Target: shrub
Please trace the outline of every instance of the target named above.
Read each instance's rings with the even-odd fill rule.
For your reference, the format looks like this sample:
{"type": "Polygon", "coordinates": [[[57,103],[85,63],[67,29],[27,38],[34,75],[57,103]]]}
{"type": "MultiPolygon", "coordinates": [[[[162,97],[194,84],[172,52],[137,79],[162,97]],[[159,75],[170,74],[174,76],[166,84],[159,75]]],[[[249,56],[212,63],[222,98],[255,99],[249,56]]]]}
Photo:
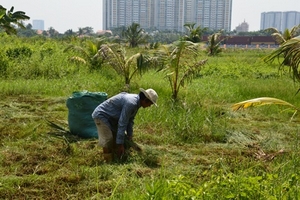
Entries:
{"type": "Polygon", "coordinates": [[[31,57],[31,56],[33,52],[29,47],[23,46],[24,47],[10,48],[6,51],[6,56],[12,59],[23,57],[31,57]]]}
{"type": "Polygon", "coordinates": [[[9,67],[9,63],[6,56],[4,55],[0,52],[0,64],[1,62],[0,67],[0,76],[2,77],[6,77],[7,75],[7,70],[9,67]]]}

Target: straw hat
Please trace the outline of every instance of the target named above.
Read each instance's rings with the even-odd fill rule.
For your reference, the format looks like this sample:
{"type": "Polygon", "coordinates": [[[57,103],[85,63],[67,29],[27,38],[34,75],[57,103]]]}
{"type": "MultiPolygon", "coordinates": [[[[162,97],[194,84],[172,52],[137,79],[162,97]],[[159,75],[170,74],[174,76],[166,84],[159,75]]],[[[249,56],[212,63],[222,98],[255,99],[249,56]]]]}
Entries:
{"type": "Polygon", "coordinates": [[[150,88],[150,89],[145,90],[142,88],[140,88],[140,90],[146,97],[148,99],[155,105],[157,106],[156,102],[158,97],[157,93],[156,92],[156,91],[150,88]]]}

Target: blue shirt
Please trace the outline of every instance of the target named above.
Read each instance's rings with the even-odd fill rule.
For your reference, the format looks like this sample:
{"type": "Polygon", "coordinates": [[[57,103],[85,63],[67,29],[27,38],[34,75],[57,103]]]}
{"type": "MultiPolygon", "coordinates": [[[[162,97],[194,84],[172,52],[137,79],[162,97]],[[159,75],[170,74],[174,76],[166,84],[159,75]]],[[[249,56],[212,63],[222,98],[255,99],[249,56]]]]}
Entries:
{"type": "Polygon", "coordinates": [[[108,99],[97,106],[92,114],[92,118],[98,118],[108,125],[113,132],[117,132],[116,137],[116,144],[124,144],[125,132],[126,132],[128,136],[132,137],[133,131],[134,119],[136,115],[139,108],[141,107],[140,102],[140,98],[138,94],[131,94],[123,92],[108,99]]]}

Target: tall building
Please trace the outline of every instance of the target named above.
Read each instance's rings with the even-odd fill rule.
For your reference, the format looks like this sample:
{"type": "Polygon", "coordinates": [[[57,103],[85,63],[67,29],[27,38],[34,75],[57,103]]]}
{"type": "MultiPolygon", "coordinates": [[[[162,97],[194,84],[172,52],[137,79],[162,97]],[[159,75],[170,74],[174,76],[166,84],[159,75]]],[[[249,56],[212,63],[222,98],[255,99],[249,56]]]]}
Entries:
{"type": "Polygon", "coordinates": [[[32,23],[33,21],[32,28],[34,30],[44,30],[44,20],[33,20],[32,23]]]}
{"type": "Polygon", "coordinates": [[[285,12],[265,12],[261,13],[261,18],[260,29],[263,30],[269,28],[275,28],[280,31],[282,32],[286,29],[291,29],[292,27],[300,24],[300,12],[292,11],[289,11],[285,12]]]}
{"type": "Polygon", "coordinates": [[[292,27],[300,24],[300,12],[292,11],[288,11],[290,12],[283,12],[282,15],[282,25],[281,30],[284,31],[286,29],[291,29],[292,27]]]}
{"type": "Polygon", "coordinates": [[[189,23],[195,23],[203,28],[209,28],[214,30],[218,30],[222,29],[230,31],[231,27],[232,0],[103,0],[103,29],[108,30],[114,28],[131,25],[134,22],[139,23],[142,28],[147,29],[167,30],[176,31],[184,31],[184,24],[189,23]]]}

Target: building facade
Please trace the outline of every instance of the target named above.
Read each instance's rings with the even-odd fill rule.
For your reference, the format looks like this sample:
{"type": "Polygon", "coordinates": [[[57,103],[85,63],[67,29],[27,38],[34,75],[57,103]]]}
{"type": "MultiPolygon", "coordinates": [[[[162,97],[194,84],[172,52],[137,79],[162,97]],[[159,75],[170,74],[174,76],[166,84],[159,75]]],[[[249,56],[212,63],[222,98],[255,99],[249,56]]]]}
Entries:
{"type": "Polygon", "coordinates": [[[32,23],[32,29],[35,30],[44,30],[44,20],[33,20],[32,23]]]}
{"type": "Polygon", "coordinates": [[[300,12],[292,11],[289,11],[285,12],[265,12],[261,13],[261,18],[260,29],[263,30],[269,28],[275,28],[280,31],[282,32],[286,29],[291,29],[292,27],[300,24],[300,12]]]}
{"type": "Polygon", "coordinates": [[[209,28],[213,30],[218,30],[222,29],[230,31],[231,27],[232,0],[103,0],[103,29],[108,30],[119,27],[131,25],[134,22],[140,24],[141,28],[157,30],[184,31],[184,24],[189,23],[196,23],[196,26],[200,26],[203,28],[209,28]]]}
{"type": "Polygon", "coordinates": [[[286,29],[291,29],[292,27],[300,24],[300,12],[292,11],[288,11],[290,12],[283,12],[282,15],[282,25],[281,30],[284,31],[286,29]]]}

